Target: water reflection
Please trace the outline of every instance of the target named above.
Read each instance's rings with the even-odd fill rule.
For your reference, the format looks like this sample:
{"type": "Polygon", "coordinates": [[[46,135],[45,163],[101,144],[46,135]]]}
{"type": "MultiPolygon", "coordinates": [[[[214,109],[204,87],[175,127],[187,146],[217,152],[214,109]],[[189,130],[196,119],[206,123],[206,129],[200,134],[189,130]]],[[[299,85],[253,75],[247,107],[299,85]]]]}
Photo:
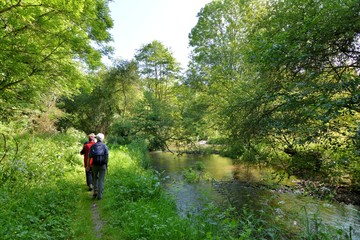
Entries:
{"type": "Polygon", "coordinates": [[[151,154],[152,158],[152,163],[153,167],[159,171],[164,171],[170,176],[178,180],[182,178],[182,171],[186,168],[195,168],[196,162],[203,162],[205,166],[205,172],[213,178],[219,180],[229,180],[233,178],[233,171],[234,167],[231,159],[215,155],[204,156],[200,155],[187,155],[177,156],[171,153],[154,152],[151,154]]]}
{"type": "MultiPolygon", "coordinates": [[[[356,207],[350,205],[332,204],[291,192],[282,193],[264,188],[259,185],[254,184],[262,181],[271,182],[271,174],[269,169],[259,169],[244,165],[238,165],[234,167],[232,160],[216,155],[203,156],[191,155],[186,155],[178,157],[170,153],[156,152],[152,154],[152,164],[154,168],[160,172],[164,171],[170,178],[165,184],[167,191],[175,198],[180,215],[184,215],[190,212],[195,212],[202,208],[205,202],[215,201],[220,205],[226,206],[229,203],[240,212],[245,205],[255,210],[261,209],[265,206],[272,206],[274,217],[282,217],[288,220],[290,224],[296,224],[297,220],[294,216],[287,214],[294,211],[304,216],[304,219],[317,216],[321,218],[323,222],[348,230],[351,225],[354,231],[353,235],[353,239],[360,239],[360,210],[356,207]],[[196,168],[196,162],[202,162],[205,167],[205,174],[209,179],[213,179],[216,181],[202,181],[196,184],[187,184],[183,178],[183,170],[187,168],[196,168]]],[[[290,185],[290,182],[285,183],[290,185]]]]}

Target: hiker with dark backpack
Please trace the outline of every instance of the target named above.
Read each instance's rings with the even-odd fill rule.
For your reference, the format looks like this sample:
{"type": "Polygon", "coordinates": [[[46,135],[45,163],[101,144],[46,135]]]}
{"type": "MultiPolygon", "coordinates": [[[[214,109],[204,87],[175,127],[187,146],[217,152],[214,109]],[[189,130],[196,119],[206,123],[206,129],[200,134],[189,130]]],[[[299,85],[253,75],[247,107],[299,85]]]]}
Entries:
{"type": "Polygon", "coordinates": [[[97,142],[91,146],[89,154],[89,159],[92,158],[92,162],[93,182],[94,188],[93,197],[98,199],[98,200],[102,199],[104,187],[104,183],[108,162],[108,148],[104,142],[104,134],[100,133],[99,132],[96,136],[97,142]]]}

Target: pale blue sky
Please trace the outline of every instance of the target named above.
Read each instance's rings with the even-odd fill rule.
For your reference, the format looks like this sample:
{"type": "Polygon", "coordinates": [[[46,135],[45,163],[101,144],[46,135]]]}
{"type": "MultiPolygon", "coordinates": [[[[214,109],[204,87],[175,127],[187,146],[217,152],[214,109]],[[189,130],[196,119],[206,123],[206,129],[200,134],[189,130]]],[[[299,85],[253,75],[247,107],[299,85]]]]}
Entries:
{"type": "Polygon", "coordinates": [[[212,0],[114,0],[110,5],[111,15],[114,21],[114,27],[111,31],[115,42],[112,44],[115,49],[114,57],[129,60],[133,58],[136,52],[142,45],[147,44],[155,40],[162,42],[165,46],[171,49],[177,61],[181,63],[182,67],[186,67],[190,51],[188,48],[188,35],[197,22],[197,14],[203,6],[212,0]]]}

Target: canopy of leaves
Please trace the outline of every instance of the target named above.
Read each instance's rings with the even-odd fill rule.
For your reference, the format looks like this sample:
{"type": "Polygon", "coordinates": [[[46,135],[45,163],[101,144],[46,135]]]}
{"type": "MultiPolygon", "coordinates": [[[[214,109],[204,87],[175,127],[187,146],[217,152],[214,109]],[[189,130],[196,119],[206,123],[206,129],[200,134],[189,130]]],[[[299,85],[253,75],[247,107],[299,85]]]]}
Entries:
{"type": "Polygon", "coordinates": [[[26,0],[10,0],[0,2],[0,104],[0,112],[3,117],[13,115],[17,111],[22,111],[32,103],[40,104],[43,96],[50,93],[55,94],[70,93],[79,88],[84,79],[83,72],[81,66],[92,69],[100,64],[101,55],[111,49],[102,44],[110,41],[111,37],[108,30],[113,24],[109,14],[108,1],[104,0],[84,0],[74,1],[52,0],[38,0],[34,1],[26,0]]]}
{"type": "Polygon", "coordinates": [[[263,87],[255,93],[254,100],[263,106],[266,122],[266,128],[281,129],[287,131],[314,135],[307,140],[313,141],[320,134],[335,138],[330,132],[343,132],[345,127],[350,135],[356,131],[356,119],[360,111],[359,101],[360,95],[359,88],[360,80],[359,76],[360,24],[360,17],[358,13],[360,9],[359,1],[328,1],[324,2],[308,0],[310,1],[281,1],[274,6],[253,29],[252,33],[249,37],[249,51],[245,54],[250,63],[259,74],[257,84],[263,87]]]}

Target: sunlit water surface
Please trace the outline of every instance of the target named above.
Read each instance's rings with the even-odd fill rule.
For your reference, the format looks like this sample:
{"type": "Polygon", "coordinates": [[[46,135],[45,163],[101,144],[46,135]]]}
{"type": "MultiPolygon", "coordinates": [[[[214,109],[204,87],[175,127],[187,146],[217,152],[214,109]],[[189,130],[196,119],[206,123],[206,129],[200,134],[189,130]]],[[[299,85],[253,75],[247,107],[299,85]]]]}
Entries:
{"type": "MultiPolygon", "coordinates": [[[[300,220],[295,217],[286,215],[294,211],[309,219],[316,216],[319,220],[333,226],[342,228],[349,232],[350,226],[353,230],[352,235],[353,239],[360,239],[360,208],[350,205],[330,203],[302,195],[300,192],[287,191],[283,192],[268,189],[256,184],[262,181],[271,182],[271,172],[267,169],[262,169],[241,165],[234,166],[231,159],[215,155],[202,156],[198,155],[184,155],[180,157],[170,153],[154,152],[151,155],[153,168],[165,175],[170,177],[164,184],[167,191],[174,196],[177,206],[180,215],[197,212],[207,203],[211,202],[215,202],[220,206],[228,206],[229,203],[239,211],[245,206],[254,210],[262,209],[266,205],[274,209],[273,213],[275,217],[283,218],[295,225],[300,220]],[[200,161],[204,167],[204,172],[201,176],[206,181],[201,181],[197,183],[185,183],[183,175],[183,171],[190,168],[194,169],[200,161]]],[[[291,185],[290,181],[284,184],[291,185]]]]}

